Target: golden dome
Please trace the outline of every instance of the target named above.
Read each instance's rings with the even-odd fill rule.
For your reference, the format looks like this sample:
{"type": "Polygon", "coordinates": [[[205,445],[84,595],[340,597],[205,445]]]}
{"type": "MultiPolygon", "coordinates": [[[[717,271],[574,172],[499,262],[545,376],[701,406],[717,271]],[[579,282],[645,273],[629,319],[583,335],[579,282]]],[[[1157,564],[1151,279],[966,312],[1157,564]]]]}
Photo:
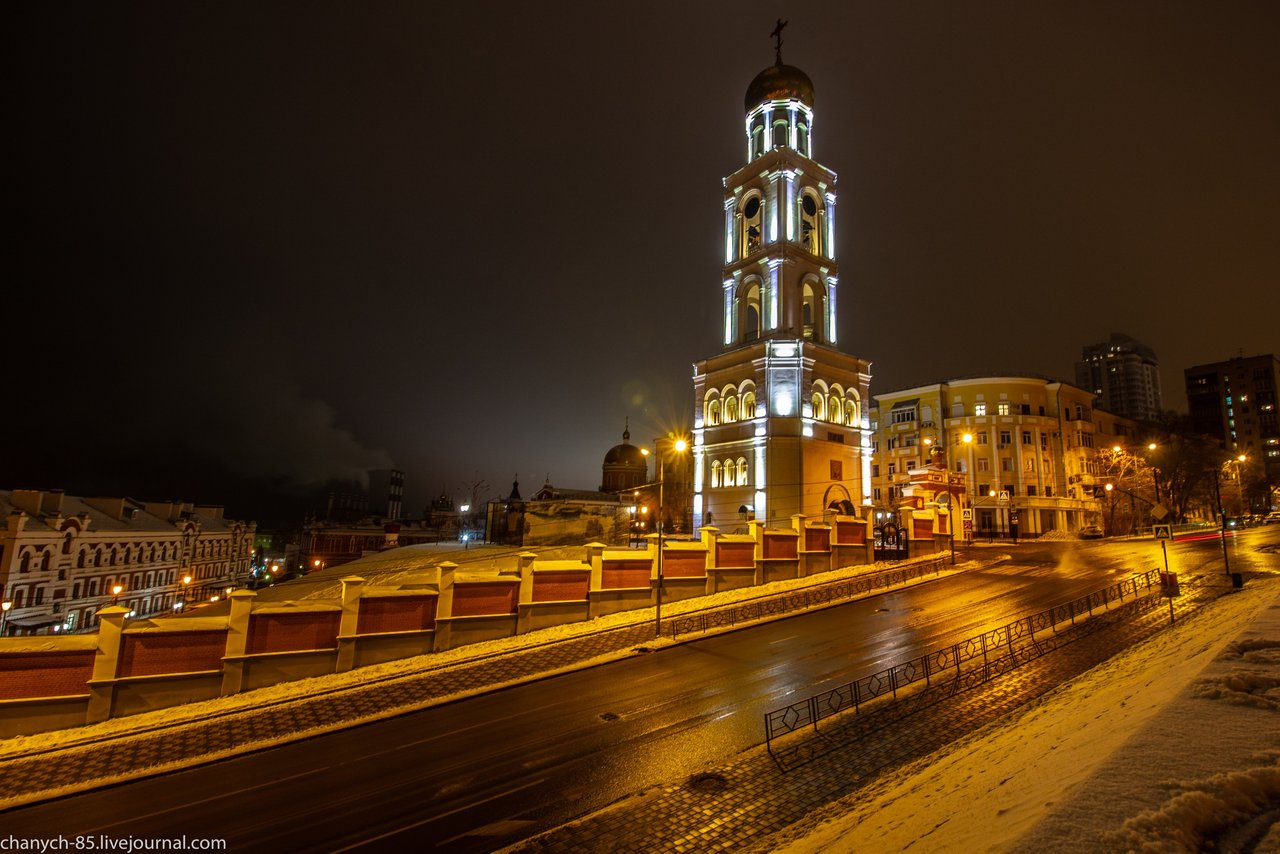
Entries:
{"type": "Polygon", "coordinates": [[[805,73],[794,66],[776,64],[763,70],[756,76],[748,87],[745,99],[745,109],[748,113],[764,101],[796,99],[812,108],[814,104],[814,93],[813,84],[805,73]]]}

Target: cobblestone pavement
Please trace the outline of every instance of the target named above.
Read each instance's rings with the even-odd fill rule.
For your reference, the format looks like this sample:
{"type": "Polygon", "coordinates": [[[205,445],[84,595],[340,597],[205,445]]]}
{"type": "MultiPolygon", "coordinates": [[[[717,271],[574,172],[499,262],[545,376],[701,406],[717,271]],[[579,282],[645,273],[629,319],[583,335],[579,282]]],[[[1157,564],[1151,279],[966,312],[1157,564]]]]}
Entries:
{"type": "MultiPolygon", "coordinates": [[[[1047,655],[1032,660],[1002,676],[939,702],[920,702],[912,715],[891,701],[802,737],[819,743],[807,761],[786,771],[764,747],[744,753],[733,763],[680,782],[648,790],[587,817],[511,847],[511,852],[648,852],[658,848],[671,851],[769,850],[772,835],[802,833],[805,819],[812,812],[859,789],[879,773],[928,754],[1004,716],[1166,627],[1171,619],[1165,600],[1155,596],[1098,615],[1092,629],[1047,655]]],[[[1184,616],[1213,597],[1211,590],[1180,602],[1178,610],[1184,616]]]]}

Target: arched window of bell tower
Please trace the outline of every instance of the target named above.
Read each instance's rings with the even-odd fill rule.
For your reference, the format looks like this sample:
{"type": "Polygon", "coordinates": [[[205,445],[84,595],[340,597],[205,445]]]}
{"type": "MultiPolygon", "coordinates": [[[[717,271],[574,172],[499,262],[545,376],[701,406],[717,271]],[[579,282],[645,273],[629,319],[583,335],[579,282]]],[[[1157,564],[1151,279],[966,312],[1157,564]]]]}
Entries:
{"type": "Polygon", "coordinates": [[[740,238],[740,257],[744,258],[759,250],[762,244],[762,212],[763,206],[761,197],[759,193],[752,193],[744,198],[740,210],[741,233],[740,238]]]}
{"type": "Polygon", "coordinates": [[[789,145],[789,129],[787,120],[783,118],[774,121],[772,129],[772,144],[775,148],[789,145]]]}
{"type": "Polygon", "coordinates": [[[729,423],[738,421],[738,401],[736,396],[726,396],[723,402],[723,419],[725,423],[729,423]]]}
{"type": "Polygon", "coordinates": [[[721,412],[721,406],[718,392],[714,390],[707,393],[705,400],[705,418],[708,426],[716,426],[720,424],[721,412]]]}
{"type": "Polygon", "coordinates": [[[860,417],[860,403],[858,395],[854,391],[850,390],[846,395],[845,408],[845,424],[849,426],[858,426],[860,417]]]}
{"type": "Polygon", "coordinates": [[[815,255],[823,255],[821,219],[822,204],[813,190],[805,190],[800,199],[800,233],[801,243],[807,251],[815,255]]]}
{"type": "Polygon", "coordinates": [[[797,122],[797,152],[810,158],[808,125],[803,121],[797,122]]]}
{"type": "Polygon", "coordinates": [[[747,289],[744,302],[743,321],[743,340],[747,342],[757,341],[761,336],[761,290],[758,284],[752,284],[747,289]]]}
{"type": "Polygon", "coordinates": [[[764,139],[764,130],[765,124],[763,111],[760,111],[752,118],[749,131],[750,149],[749,159],[753,160],[761,156],[765,153],[764,139]]]}
{"type": "Polygon", "coordinates": [[[822,296],[815,286],[815,282],[806,280],[803,285],[802,294],[802,326],[803,338],[811,340],[821,340],[822,296]]]}

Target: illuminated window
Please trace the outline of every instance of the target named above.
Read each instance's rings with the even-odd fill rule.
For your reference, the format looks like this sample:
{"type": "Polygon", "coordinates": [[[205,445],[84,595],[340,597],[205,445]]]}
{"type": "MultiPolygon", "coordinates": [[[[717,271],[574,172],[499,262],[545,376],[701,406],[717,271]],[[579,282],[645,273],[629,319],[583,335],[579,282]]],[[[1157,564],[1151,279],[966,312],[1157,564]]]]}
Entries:
{"type": "Polygon", "coordinates": [[[748,391],[743,393],[742,398],[742,417],[749,420],[754,418],[756,413],[756,399],[754,391],[748,391]]]}
{"type": "Polygon", "coordinates": [[[819,321],[822,315],[822,304],[820,295],[811,282],[804,282],[803,289],[802,322],[803,326],[802,330],[804,338],[811,340],[818,337],[819,321]]]}
{"type": "Polygon", "coordinates": [[[742,229],[740,243],[740,257],[744,258],[760,249],[762,242],[762,202],[759,194],[752,194],[744,199],[741,209],[741,215],[742,229]]]}
{"type": "Polygon", "coordinates": [[[709,400],[707,404],[706,419],[709,426],[716,426],[720,424],[720,403],[718,399],[709,400]]]}
{"type": "Polygon", "coordinates": [[[800,120],[797,124],[797,150],[802,154],[806,156],[811,156],[809,152],[809,137],[807,124],[800,120]]]}
{"type": "Polygon", "coordinates": [[[774,148],[785,146],[789,144],[788,124],[786,119],[774,120],[773,127],[772,144],[774,148]]]}
{"type": "Polygon", "coordinates": [[[817,420],[825,420],[825,397],[821,391],[814,391],[812,398],[812,417],[817,420]]]}
{"type": "Polygon", "coordinates": [[[828,403],[827,420],[837,423],[841,423],[842,419],[842,406],[840,398],[837,395],[833,394],[828,397],[828,403]]]}
{"type": "Polygon", "coordinates": [[[711,467],[711,487],[716,488],[720,487],[722,482],[721,475],[721,465],[719,461],[713,461],[711,467]]]}
{"type": "Polygon", "coordinates": [[[740,486],[745,486],[749,484],[749,472],[747,460],[740,457],[737,462],[737,484],[740,486]]]}
{"type": "Polygon", "coordinates": [[[821,209],[816,195],[811,191],[806,191],[802,196],[800,202],[800,240],[802,245],[806,250],[815,255],[822,255],[822,234],[819,213],[821,209]]]}
{"type": "Polygon", "coordinates": [[[743,340],[749,342],[758,340],[761,335],[761,290],[757,284],[752,284],[746,291],[745,303],[743,313],[743,340]]]}
{"type": "Polygon", "coordinates": [[[1010,415],[1010,404],[1006,402],[1000,402],[997,406],[998,415],[1010,415]]]}
{"type": "Polygon", "coordinates": [[[736,422],[738,419],[738,402],[736,396],[729,395],[724,398],[723,405],[723,419],[725,423],[736,422]]]}

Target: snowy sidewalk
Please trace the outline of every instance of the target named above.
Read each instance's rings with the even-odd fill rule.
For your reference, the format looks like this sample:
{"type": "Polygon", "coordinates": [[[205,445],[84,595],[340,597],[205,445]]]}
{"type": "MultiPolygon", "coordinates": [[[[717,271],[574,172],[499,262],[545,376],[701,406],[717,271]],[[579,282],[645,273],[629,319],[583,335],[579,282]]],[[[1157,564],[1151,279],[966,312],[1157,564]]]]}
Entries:
{"type": "Polygon", "coordinates": [[[1110,660],[1019,711],[919,761],[898,769],[821,812],[827,821],[779,850],[790,852],[904,851],[956,852],[1203,851],[1280,851],[1280,578],[1261,577],[1146,642],[1110,660]]]}

